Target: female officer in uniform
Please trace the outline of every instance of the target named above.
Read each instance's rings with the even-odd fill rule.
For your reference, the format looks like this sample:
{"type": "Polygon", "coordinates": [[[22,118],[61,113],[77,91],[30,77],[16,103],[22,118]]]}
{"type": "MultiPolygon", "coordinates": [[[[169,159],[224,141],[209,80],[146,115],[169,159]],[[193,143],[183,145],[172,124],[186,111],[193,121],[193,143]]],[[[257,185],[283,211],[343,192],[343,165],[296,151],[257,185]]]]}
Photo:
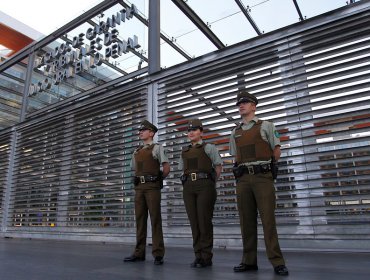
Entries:
{"type": "Polygon", "coordinates": [[[193,119],[188,122],[188,137],[191,143],[190,145],[183,148],[179,165],[179,169],[183,169],[183,175],[180,177],[183,184],[183,197],[186,210],[190,223],[192,232],[194,253],[195,253],[195,261],[191,263],[191,267],[206,267],[212,265],[213,233],[213,226],[212,222],[214,206],[216,201],[216,182],[220,175],[222,168],[222,160],[215,145],[202,142],[203,128],[201,121],[197,119],[193,119]]]}

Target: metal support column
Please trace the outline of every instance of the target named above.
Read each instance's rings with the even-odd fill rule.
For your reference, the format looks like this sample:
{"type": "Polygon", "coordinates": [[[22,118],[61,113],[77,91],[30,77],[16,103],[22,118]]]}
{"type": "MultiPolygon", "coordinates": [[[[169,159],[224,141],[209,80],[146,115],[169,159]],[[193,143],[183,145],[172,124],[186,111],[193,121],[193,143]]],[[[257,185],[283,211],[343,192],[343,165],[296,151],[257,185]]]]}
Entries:
{"type": "Polygon", "coordinates": [[[27,67],[25,80],[23,94],[22,105],[20,117],[20,122],[24,121],[25,119],[26,114],[28,105],[29,95],[29,90],[31,82],[33,68],[35,56],[35,52],[32,52],[28,57],[28,65],[27,67]]]}
{"type": "Polygon", "coordinates": [[[2,207],[3,211],[3,218],[1,227],[4,233],[5,232],[6,233],[8,225],[9,214],[10,202],[10,195],[13,185],[13,177],[14,161],[16,148],[17,140],[17,132],[15,127],[12,128],[12,133],[10,143],[9,163],[7,175],[6,177],[5,188],[4,198],[2,207]]]}
{"type": "Polygon", "coordinates": [[[148,86],[147,99],[148,103],[147,106],[147,114],[148,120],[154,124],[154,125],[158,126],[158,83],[152,83],[148,86]]]}
{"type": "MultiPolygon", "coordinates": [[[[158,127],[158,83],[151,83],[148,87],[147,98],[148,102],[147,107],[147,119],[153,124],[158,127]]],[[[147,234],[148,240],[152,240],[152,232],[151,219],[149,214],[148,218],[147,227],[147,234]]],[[[158,142],[158,133],[156,133],[155,136],[154,142],[158,142]]]]}
{"type": "MultiPolygon", "coordinates": [[[[287,95],[291,92],[295,92],[295,99],[286,98],[285,106],[290,109],[290,114],[298,115],[298,119],[301,119],[301,108],[304,104],[302,104],[302,98],[309,97],[309,89],[306,66],[304,56],[304,51],[302,48],[302,42],[298,40],[287,40],[285,44],[281,44],[278,46],[279,60],[280,65],[279,70],[284,90],[287,95]]],[[[297,196],[297,210],[299,217],[299,222],[300,226],[305,227],[305,234],[315,234],[313,222],[313,215],[311,205],[311,192],[309,188],[309,179],[306,174],[307,172],[307,168],[303,174],[296,175],[295,180],[290,185],[294,186],[294,190],[300,190],[291,192],[297,196]]],[[[302,162],[306,169],[305,146],[302,126],[300,122],[296,131],[301,136],[294,141],[299,141],[298,147],[301,147],[301,151],[293,156],[283,150],[279,162],[285,162],[288,166],[288,162],[302,162]]],[[[284,181],[278,177],[275,186],[276,187],[288,185],[286,181],[284,181]]],[[[282,171],[284,171],[285,167],[282,167],[282,171]]],[[[289,167],[294,169],[299,167],[289,167]]]]}
{"type": "Polygon", "coordinates": [[[68,205],[70,193],[71,183],[71,174],[72,158],[73,150],[72,152],[73,144],[72,146],[74,135],[74,115],[66,116],[66,127],[64,131],[63,150],[62,158],[64,159],[61,164],[60,169],[60,183],[58,195],[58,202],[57,221],[57,225],[62,231],[68,224],[68,216],[69,214],[68,209],[68,205]]]}
{"type": "Polygon", "coordinates": [[[160,0],[150,0],[149,3],[149,48],[148,52],[149,64],[149,74],[151,74],[160,71],[160,0]]]}

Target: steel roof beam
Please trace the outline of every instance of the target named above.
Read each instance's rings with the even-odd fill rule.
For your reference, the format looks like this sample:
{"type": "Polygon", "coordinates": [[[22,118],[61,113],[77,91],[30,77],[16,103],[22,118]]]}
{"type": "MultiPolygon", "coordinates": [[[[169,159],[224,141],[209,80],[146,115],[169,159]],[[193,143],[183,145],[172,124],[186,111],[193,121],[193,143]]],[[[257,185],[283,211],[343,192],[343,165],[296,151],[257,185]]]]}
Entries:
{"type": "Polygon", "coordinates": [[[219,49],[225,48],[225,46],[222,42],[210,29],[194,11],[182,0],[172,0],[173,3],[191,20],[207,38],[219,49]]]}
{"type": "Polygon", "coordinates": [[[299,7],[298,2],[297,4],[297,0],[293,0],[295,7],[299,15],[300,22],[301,21],[305,20],[304,19],[299,7]]]}
{"type": "MultiPolygon", "coordinates": [[[[163,40],[179,53],[188,60],[189,60],[193,59],[185,52],[179,47],[170,39],[165,35],[162,33],[161,32],[160,36],[162,40],[163,40]]],[[[141,22],[148,27],[149,25],[149,24],[148,20],[141,16],[137,14],[133,15],[141,22]]],[[[119,1],[120,4],[125,8],[131,7],[123,1],[119,1]]],[[[148,61],[147,57],[146,59],[146,63],[148,61]]]]}
{"type": "Polygon", "coordinates": [[[250,23],[258,35],[260,35],[262,34],[258,27],[251,16],[246,9],[241,1],[242,0],[235,0],[235,1],[250,23]]]}

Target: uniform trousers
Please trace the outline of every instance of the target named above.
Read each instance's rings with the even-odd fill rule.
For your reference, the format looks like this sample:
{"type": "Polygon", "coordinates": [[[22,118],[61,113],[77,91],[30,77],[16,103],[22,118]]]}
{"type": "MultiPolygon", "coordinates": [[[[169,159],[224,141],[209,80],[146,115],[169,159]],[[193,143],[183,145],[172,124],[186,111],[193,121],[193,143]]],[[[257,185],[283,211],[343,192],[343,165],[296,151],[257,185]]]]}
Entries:
{"type": "Polygon", "coordinates": [[[212,249],[213,251],[213,223],[212,223],[214,207],[217,195],[214,182],[209,179],[202,179],[194,181],[189,180],[185,182],[183,189],[183,197],[186,210],[189,220],[192,232],[194,253],[196,258],[202,259],[206,261],[211,261],[213,256],[212,249]]]}
{"type": "Polygon", "coordinates": [[[149,211],[152,229],[152,255],[155,257],[163,257],[165,252],[163,237],[162,225],[161,210],[161,192],[160,187],[153,183],[147,183],[143,184],[139,184],[135,189],[135,205],[136,227],[136,239],[137,239],[134,256],[141,257],[145,258],[145,253],[147,233],[147,229],[148,211],[149,211]]]}
{"type": "Polygon", "coordinates": [[[280,249],[276,227],[275,214],[276,201],[275,194],[275,190],[271,173],[270,172],[265,174],[261,173],[253,175],[245,174],[242,177],[238,178],[236,189],[237,199],[237,204],[240,218],[240,222],[243,245],[243,252],[242,263],[250,265],[257,265],[257,242],[258,238],[257,229],[257,209],[260,216],[262,224],[267,255],[269,260],[274,267],[285,264],[285,262],[280,249]]]}

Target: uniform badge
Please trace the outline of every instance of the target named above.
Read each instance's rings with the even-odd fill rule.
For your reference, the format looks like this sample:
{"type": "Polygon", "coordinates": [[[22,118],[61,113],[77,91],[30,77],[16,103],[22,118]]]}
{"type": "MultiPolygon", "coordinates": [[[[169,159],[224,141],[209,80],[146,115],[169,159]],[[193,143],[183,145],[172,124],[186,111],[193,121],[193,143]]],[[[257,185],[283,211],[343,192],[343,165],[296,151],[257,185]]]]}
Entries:
{"type": "Polygon", "coordinates": [[[274,134],[277,138],[280,138],[280,135],[278,131],[276,130],[275,129],[274,134]]]}

